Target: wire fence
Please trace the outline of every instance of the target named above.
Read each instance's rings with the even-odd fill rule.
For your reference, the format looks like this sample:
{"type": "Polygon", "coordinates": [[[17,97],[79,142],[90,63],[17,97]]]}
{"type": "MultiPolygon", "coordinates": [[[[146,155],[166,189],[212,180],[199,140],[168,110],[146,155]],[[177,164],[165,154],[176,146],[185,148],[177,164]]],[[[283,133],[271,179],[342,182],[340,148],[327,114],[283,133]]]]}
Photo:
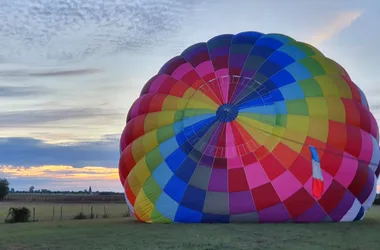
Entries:
{"type": "Polygon", "coordinates": [[[4,219],[7,217],[9,209],[12,207],[27,207],[31,212],[30,221],[59,221],[77,219],[93,219],[112,218],[116,218],[129,217],[130,213],[128,208],[126,204],[81,204],[60,204],[62,205],[54,204],[16,204],[8,203],[8,205],[0,204],[0,214],[3,214],[3,220],[0,220],[0,223],[4,223],[4,219]]]}

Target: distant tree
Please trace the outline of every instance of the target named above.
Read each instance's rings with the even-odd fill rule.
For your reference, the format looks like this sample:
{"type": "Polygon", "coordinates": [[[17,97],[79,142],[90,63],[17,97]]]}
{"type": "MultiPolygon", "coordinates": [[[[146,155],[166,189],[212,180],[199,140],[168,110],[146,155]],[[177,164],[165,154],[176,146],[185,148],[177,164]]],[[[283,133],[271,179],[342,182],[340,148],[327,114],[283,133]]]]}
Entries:
{"type": "Polygon", "coordinates": [[[92,189],[90,185],[89,190],[89,194],[93,193],[92,192],[92,189]]]}
{"type": "Polygon", "coordinates": [[[10,190],[10,193],[14,193],[15,191],[14,187],[13,189],[12,187],[10,190]]]}
{"type": "Polygon", "coordinates": [[[2,200],[8,195],[9,191],[9,182],[4,178],[5,179],[0,179],[0,201],[2,200]]]}
{"type": "Polygon", "coordinates": [[[33,193],[35,188],[36,187],[32,186],[29,188],[29,192],[32,193],[33,193]]]}

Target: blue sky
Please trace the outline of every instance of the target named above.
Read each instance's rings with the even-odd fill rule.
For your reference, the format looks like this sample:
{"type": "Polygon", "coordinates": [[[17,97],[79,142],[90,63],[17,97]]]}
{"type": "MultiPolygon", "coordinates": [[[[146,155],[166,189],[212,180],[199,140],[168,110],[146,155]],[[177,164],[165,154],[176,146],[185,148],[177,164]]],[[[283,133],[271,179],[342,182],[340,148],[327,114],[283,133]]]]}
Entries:
{"type": "Polygon", "coordinates": [[[125,123],[126,114],[145,82],[153,76],[167,60],[178,54],[188,46],[222,33],[236,33],[249,30],[264,32],[283,33],[314,45],[325,54],[340,63],[350,74],[352,78],[365,92],[375,117],[380,120],[380,81],[377,76],[379,52],[377,48],[380,36],[378,11],[380,4],[379,0],[336,0],[306,1],[302,0],[282,1],[270,0],[266,1],[250,0],[231,1],[227,0],[156,0],[115,0],[106,4],[102,1],[66,0],[14,0],[10,1],[0,0],[2,21],[0,25],[0,141],[0,175],[9,178],[12,188],[26,189],[33,184],[36,188],[65,189],[84,189],[90,185],[99,190],[122,190],[117,178],[118,140],[125,123]],[[86,166],[96,167],[90,170],[86,166]]]}

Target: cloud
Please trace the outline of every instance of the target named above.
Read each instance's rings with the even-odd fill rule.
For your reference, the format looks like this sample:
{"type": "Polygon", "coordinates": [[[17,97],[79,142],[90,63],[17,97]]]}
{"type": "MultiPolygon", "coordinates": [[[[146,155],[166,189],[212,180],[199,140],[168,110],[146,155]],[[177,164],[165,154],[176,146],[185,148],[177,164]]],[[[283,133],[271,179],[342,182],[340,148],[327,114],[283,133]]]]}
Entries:
{"type": "Polygon", "coordinates": [[[85,69],[78,69],[64,70],[60,69],[40,71],[32,72],[31,70],[21,69],[4,70],[0,70],[0,77],[5,78],[13,78],[28,77],[26,78],[35,77],[59,77],[76,76],[87,75],[102,72],[102,70],[98,69],[87,68],[85,69]]]}
{"type": "Polygon", "coordinates": [[[106,119],[109,121],[113,119],[119,119],[125,115],[123,114],[117,113],[112,110],[97,108],[68,108],[64,109],[55,109],[33,110],[16,111],[6,112],[0,112],[0,126],[5,128],[6,127],[16,127],[18,126],[27,127],[49,123],[58,121],[67,120],[76,120],[76,122],[81,119],[98,118],[106,119]]]}
{"type": "Polygon", "coordinates": [[[359,10],[354,10],[356,11],[346,11],[339,14],[330,22],[328,22],[326,26],[325,26],[312,36],[308,43],[310,43],[316,46],[319,45],[327,40],[328,40],[343,30],[347,28],[356,20],[362,15],[363,11],[359,10]]]}
{"type": "Polygon", "coordinates": [[[0,138],[0,165],[8,165],[30,167],[34,166],[53,165],[61,165],[77,167],[94,166],[117,167],[119,158],[119,141],[116,136],[111,137],[106,137],[102,140],[98,141],[92,141],[76,143],[56,144],[49,144],[44,141],[32,138],[0,138]]]}
{"type": "Polygon", "coordinates": [[[45,76],[55,76],[53,77],[62,76],[75,76],[87,74],[92,74],[101,72],[101,70],[97,69],[79,69],[77,70],[65,70],[48,72],[30,73],[30,76],[40,76],[38,77],[45,76]]]}
{"type": "Polygon", "coordinates": [[[87,166],[80,168],[75,168],[71,166],[59,165],[45,165],[43,166],[20,167],[8,166],[0,166],[0,172],[9,177],[20,177],[18,178],[27,177],[52,178],[57,179],[74,179],[85,180],[94,179],[115,180],[119,179],[118,170],[117,168],[110,168],[95,166],[87,166]]]}
{"type": "Polygon", "coordinates": [[[75,168],[71,166],[59,165],[44,165],[42,166],[21,167],[19,166],[0,166],[0,175],[8,179],[10,183],[10,186],[18,190],[28,190],[29,187],[33,185],[37,189],[62,190],[83,190],[92,185],[93,190],[106,191],[104,190],[113,191],[123,191],[121,183],[120,185],[118,170],[117,168],[110,168],[99,166],[87,166],[80,168],[75,168]]]}
{"type": "Polygon", "coordinates": [[[34,96],[41,95],[45,94],[49,92],[46,88],[37,87],[25,86],[0,86],[0,97],[3,98],[25,97],[30,96],[34,96]]]}
{"type": "Polygon", "coordinates": [[[39,61],[68,62],[80,61],[92,56],[113,53],[117,53],[122,51],[135,52],[158,46],[170,38],[173,33],[180,30],[183,23],[192,14],[192,10],[203,1],[199,0],[188,1],[184,0],[134,0],[99,1],[71,0],[55,1],[37,0],[32,2],[25,0],[14,0],[6,3],[0,9],[0,15],[2,19],[0,26],[0,54],[4,60],[28,61],[38,59],[39,61]]]}

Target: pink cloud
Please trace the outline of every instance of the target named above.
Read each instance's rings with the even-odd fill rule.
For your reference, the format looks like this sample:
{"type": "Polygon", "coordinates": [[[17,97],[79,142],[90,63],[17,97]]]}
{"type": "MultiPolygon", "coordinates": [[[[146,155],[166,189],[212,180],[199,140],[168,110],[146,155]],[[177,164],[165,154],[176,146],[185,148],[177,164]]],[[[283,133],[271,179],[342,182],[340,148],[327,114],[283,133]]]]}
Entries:
{"type": "Polygon", "coordinates": [[[74,168],[73,166],[57,165],[46,165],[42,166],[34,166],[30,167],[16,166],[0,166],[0,175],[10,180],[10,186],[18,190],[23,190],[28,189],[29,186],[33,185],[37,189],[62,190],[82,190],[92,186],[93,190],[104,191],[113,191],[122,192],[123,190],[122,186],[119,180],[118,168],[109,168],[98,166],[88,166],[81,168],[74,168]]]}

